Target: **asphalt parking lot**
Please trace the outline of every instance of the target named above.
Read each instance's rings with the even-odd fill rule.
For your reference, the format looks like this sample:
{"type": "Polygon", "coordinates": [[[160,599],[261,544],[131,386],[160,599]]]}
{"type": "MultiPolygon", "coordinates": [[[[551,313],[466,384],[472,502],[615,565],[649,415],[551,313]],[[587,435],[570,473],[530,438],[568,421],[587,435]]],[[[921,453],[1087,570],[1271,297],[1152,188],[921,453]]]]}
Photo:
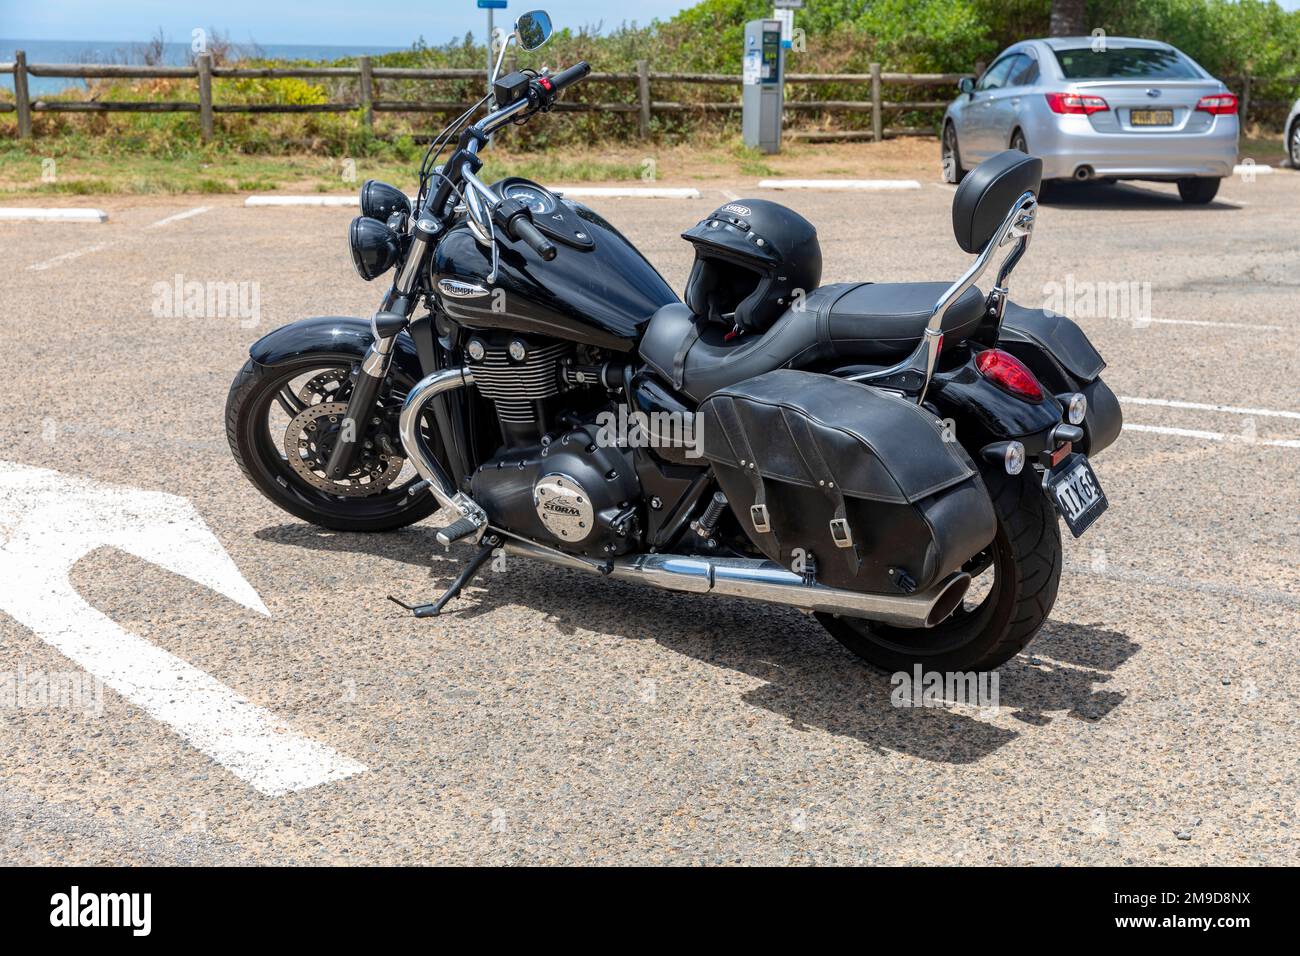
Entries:
{"type": "MultiPolygon", "coordinates": [[[[351,209],[247,208],[228,196],[110,201],[105,225],[0,224],[6,252],[0,325],[13,350],[0,409],[0,670],[12,688],[89,672],[105,681],[58,702],[11,695],[0,730],[0,861],[12,863],[1252,863],[1300,863],[1300,761],[1296,760],[1300,613],[1300,241],[1300,173],[1283,170],[1228,182],[1210,207],[1185,207],[1169,185],[1066,189],[1044,205],[1030,252],[1013,277],[1012,298],[1030,306],[1057,295],[1110,363],[1105,378],[1123,400],[1127,430],[1095,463],[1111,509],[1083,539],[1066,541],[1066,568],[1053,617],[1026,652],[1000,670],[1000,707],[894,708],[889,677],[866,668],[799,612],[656,592],[516,559],[469,590],[441,619],[414,621],[385,597],[433,598],[469,553],[437,547],[432,523],[383,537],[321,532],[279,512],[244,480],[226,448],[222,417],[227,388],[254,338],[299,316],[371,313],[382,290],[355,277],[343,246],[351,209]],[[188,317],[158,288],[193,282],[247,283],[233,315],[188,317]]],[[[818,224],[829,281],[954,279],[970,262],[951,238],[949,187],[925,182],[919,190],[874,193],[802,192],[776,195],[818,224]]],[[[739,183],[692,200],[596,200],[680,291],[691,261],[679,233],[715,206],[753,191],[739,183]]]]}

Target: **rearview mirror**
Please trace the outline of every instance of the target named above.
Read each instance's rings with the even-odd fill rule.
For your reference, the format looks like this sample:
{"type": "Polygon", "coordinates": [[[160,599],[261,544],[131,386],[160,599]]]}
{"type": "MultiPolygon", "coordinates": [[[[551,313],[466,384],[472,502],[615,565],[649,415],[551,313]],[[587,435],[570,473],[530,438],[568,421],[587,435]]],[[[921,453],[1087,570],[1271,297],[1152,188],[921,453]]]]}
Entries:
{"type": "Polygon", "coordinates": [[[552,33],[552,24],[549,16],[545,11],[535,10],[521,15],[516,22],[515,31],[521,47],[528,51],[536,50],[546,43],[552,33]]]}
{"type": "Polygon", "coordinates": [[[959,82],[958,87],[961,93],[966,94],[970,94],[974,92],[975,88],[975,84],[974,80],[968,77],[963,77],[959,82]]]}

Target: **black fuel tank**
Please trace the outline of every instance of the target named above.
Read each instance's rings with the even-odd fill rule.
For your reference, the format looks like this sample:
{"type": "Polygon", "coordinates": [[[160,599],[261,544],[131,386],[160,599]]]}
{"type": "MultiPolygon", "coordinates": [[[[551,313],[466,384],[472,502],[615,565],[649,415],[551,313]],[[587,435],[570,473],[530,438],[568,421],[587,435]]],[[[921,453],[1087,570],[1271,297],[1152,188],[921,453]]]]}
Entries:
{"type": "Polygon", "coordinates": [[[478,243],[467,224],[457,225],[440,241],[433,264],[433,284],[444,312],[461,324],[473,328],[506,328],[625,352],[634,350],[652,314],[663,305],[678,301],[678,297],[648,261],[620,232],[591,209],[570,201],[559,202],[555,211],[575,218],[591,247],[583,248],[553,239],[559,251],[555,259],[547,263],[524,244],[510,241],[499,233],[500,266],[497,284],[489,288],[486,278],[491,270],[491,254],[478,243]]]}

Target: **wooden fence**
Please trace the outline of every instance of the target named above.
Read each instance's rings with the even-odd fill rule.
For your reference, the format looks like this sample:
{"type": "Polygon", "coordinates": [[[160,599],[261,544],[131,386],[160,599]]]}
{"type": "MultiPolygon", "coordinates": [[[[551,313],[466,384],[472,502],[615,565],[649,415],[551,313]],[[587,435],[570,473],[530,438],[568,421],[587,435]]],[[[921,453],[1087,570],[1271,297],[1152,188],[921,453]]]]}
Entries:
{"type": "MultiPolygon", "coordinates": [[[[375,112],[460,113],[472,104],[447,101],[399,101],[380,98],[378,80],[450,80],[485,79],[484,71],[476,69],[432,69],[375,67],[368,56],[358,57],[358,66],[262,68],[213,66],[209,54],[197,56],[194,66],[148,66],[27,63],[24,51],[16,51],[14,63],[0,63],[0,74],[14,74],[15,103],[0,102],[0,112],[17,112],[18,138],[31,137],[33,112],[198,112],[202,140],[207,143],[215,136],[214,115],[225,113],[316,113],[361,111],[363,124],[373,131],[375,112]],[[198,101],[110,101],[31,99],[27,76],[71,78],[196,78],[198,101]],[[356,79],[358,94],[357,100],[311,104],[214,104],[212,93],[212,78],[279,78],[356,79]]],[[[958,80],[975,74],[926,74],[885,72],[874,62],[866,74],[786,74],[787,84],[865,86],[866,98],[845,100],[785,100],[785,111],[835,114],[870,113],[871,130],[821,131],[787,131],[789,137],[811,141],[874,140],[900,135],[936,135],[938,126],[885,127],[885,113],[940,111],[952,100],[958,80]],[[947,87],[940,100],[884,100],[881,92],[884,86],[915,88],[947,87]]],[[[556,110],[636,113],[640,138],[650,136],[652,115],[659,113],[740,111],[740,99],[693,103],[653,100],[651,83],[698,84],[740,87],[740,75],[655,72],[641,59],[633,72],[592,72],[586,82],[600,84],[636,84],[637,102],[604,103],[573,101],[557,103],[556,110]]],[[[1252,107],[1289,107],[1290,102],[1251,99],[1251,76],[1234,78],[1240,90],[1243,123],[1252,107]]]]}
{"type": "MultiPolygon", "coordinates": [[[[472,105],[466,102],[389,100],[381,97],[379,80],[485,80],[484,71],[476,69],[431,69],[376,67],[367,56],[358,57],[358,66],[261,68],[212,66],[210,55],[197,56],[194,66],[151,66],[27,63],[24,51],[17,51],[13,63],[0,63],[0,74],[14,74],[15,103],[0,103],[0,112],[17,112],[18,137],[32,136],[32,114],[40,112],[198,112],[202,141],[210,141],[215,133],[214,116],[223,113],[319,113],[361,111],[363,124],[373,130],[375,113],[458,113],[472,105]],[[188,78],[197,80],[198,101],[98,101],[31,98],[28,76],[86,79],[119,78],[133,79],[188,78]],[[312,104],[215,104],[212,95],[212,78],[281,78],[356,79],[358,99],[312,104]]],[[[839,84],[865,86],[868,98],[857,100],[786,100],[785,109],[790,112],[871,113],[871,130],[816,133],[792,131],[790,135],[810,139],[880,139],[895,135],[935,133],[931,128],[885,128],[884,113],[943,109],[949,100],[884,101],[882,86],[953,87],[965,74],[916,74],[883,72],[879,64],[872,64],[867,74],[787,74],[787,84],[839,84]]],[[[637,102],[560,101],[555,108],[561,111],[593,111],[636,114],[640,138],[649,137],[653,114],[740,111],[740,99],[695,103],[654,100],[652,83],[697,84],[740,87],[742,80],[739,75],[655,72],[645,60],[637,62],[635,72],[592,72],[584,83],[636,85],[637,102]]]]}

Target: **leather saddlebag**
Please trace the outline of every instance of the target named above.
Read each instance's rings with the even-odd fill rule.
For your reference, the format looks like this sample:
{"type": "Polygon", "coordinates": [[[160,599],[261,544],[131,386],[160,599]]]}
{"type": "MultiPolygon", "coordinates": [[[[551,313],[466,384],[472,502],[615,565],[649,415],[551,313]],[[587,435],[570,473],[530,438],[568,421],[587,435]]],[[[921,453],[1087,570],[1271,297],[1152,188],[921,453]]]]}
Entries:
{"type": "Polygon", "coordinates": [[[958,569],[993,540],[997,522],[985,488],[969,457],[955,440],[945,440],[942,423],[926,410],[881,390],[829,376],[785,369],[769,372],[716,391],[702,403],[699,435],[703,450],[742,527],[769,558],[795,570],[809,570],[810,555],[817,580],[824,584],[875,593],[904,593],[929,587],[958,569]]]}

